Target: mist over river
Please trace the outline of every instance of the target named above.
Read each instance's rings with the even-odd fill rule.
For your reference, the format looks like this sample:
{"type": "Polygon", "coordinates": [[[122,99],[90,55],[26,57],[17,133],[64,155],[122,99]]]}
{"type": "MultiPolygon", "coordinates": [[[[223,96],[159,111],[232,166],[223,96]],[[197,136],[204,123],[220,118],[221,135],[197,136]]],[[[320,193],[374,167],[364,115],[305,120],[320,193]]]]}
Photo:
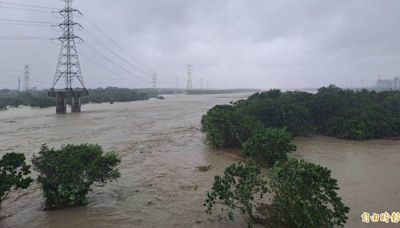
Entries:
{"type": "MultiPolygon", "coordinates": [[[[0,227],[83,227],[87,228],[114,227],[246,227],[246,223],[239,217],[234,224],[229,222],[219,223],[216,217],[205,214],[203,204],[207,192],[210,188],[215,175],[222,173],[225,167],[240,158],[231,153],[213,150],[204,145],[204,136],[200,130],[201,116],[210,108],[217,104],[225,104],[248,96],[250,94],[225,94],[221,95],[168,95],[165,100],[155,100],[108,104],[91,104],[83,106],[83,113],[63,115],[55,115],[55,108],[37,109],[21,108],[0,112],[0,156],[10,152],[25,153],[29,161],[44,142],[52,147],[59,147],[64,144],[98,143],[106,150],[113,150],[118,153],[122,161],[120,168],[122,178],[103,187],[94,187],[88,198],[90,203],[84,207],[47,212],[42,210],[42,194],[37,184],[33,184],[29,189],[11,193],[0,209],[0,227]],[[199,172],[196,167],[210,165],[211,169],[206,172],[199,172]]],[[[375,140],[363,142],[346,141],[322,136],[296,137],[295,142],[299,149],[292,156],[305,159],[326,166],[332,170],[332,176],[339,180],[340,193],[350,210],[347,227],[365,227],[360,218],[361,212],[400,212],[400,141],[390,140],[375,140]]],[[[395,227],[395,224],[389,225],[383,227],[395,227]]]]}

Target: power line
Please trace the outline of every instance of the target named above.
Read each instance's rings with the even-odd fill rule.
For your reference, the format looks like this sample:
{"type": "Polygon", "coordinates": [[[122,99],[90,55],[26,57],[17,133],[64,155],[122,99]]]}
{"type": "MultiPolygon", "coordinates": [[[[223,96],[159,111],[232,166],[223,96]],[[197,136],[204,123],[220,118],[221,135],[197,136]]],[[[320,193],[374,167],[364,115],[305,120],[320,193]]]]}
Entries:
{"type": "MultiPolygon", "coordinates": [[[[107,71],[110,72],[110,73],[122,78],[125,80],[129,80],[134,83],[136,84],[138,83],[137,81],[133,81],[132,78],[125,78],[121,76],[121,75],[110,69],[106,67],[102,64],[94,60],[84,53],[82,52],[80,52],[80,55],[84,56],[88,60],[94,64],[107,71]]],[[[139,83],[141,83],[140,81],[139,83]]]]}
{"type": "Polygon", "coordinates": [[[10,6],[0,5],[0,8],[8,9],[19,10],[31,11],[36,12],[48,13],[52,13],[53,11],[41,9],[25,8],[18,7],[12,6],[10,6]]]}
{"type": "Polygon", "coordinates": [[[84,43],[86,47],[90,48],[91,50],[95,52],[101,56],[106,60],[119,68],[124,71],[133,76],[138,78],[142,80],[146,80],[147,82],[147,79],[142,79],[144,78],[140,77],[134,73],[128,70],[120,65],[114,61],[107,57],[95,48],[87,43],[84,43]]]}
{"type": "Polygon", "coordinates": [[[41,21],[25,20],[9,19],[0,18],[0,21],[9,22],[25,23],[39,24],[43,24],[50,25],[53,23],[45,21],[41,21]]]}
{"type": "Polygon", "coordinates": [[[146,68],[147,68],[150,72],[155,71],[153,70],[137,59],[133,57],[130,53],[126,51],[127,50],[123,48],[115,41],[108,35],[103,31],[94,23],[88,18],[85,16],[82,17],[92,26],[98,31],[101,33],[112,43],[119,49],[123,52],[125,52],[125,54],[133,60],[140,64],[146,68]]]}
{"type": "Polygon", "coordinates": [[[111,53],[130,66],[135,69],[141,72],[150,77],[152,76],[152,75],[145,71],[139,68],[128,61],[106,45],[92,34],[86,29],[82,30],[84,32],[88,35],[95,41],[100,44],[103,48],[104,49],[108,50],[111,53]]]}
{"type": "Polygon", "coordinates": [[[50,40],[50,37],[46,37],[30,36],[6,36],[0,35],[0,40],[50,40]]]}
{"type": "Polygon", "coordinates": [[[20,7],[33,8],[39,9],[54,10],[59,10],[56,8],[41,6],[26,4],[15,3],[0,1],[0,5],[7,5],[20,7]]]}

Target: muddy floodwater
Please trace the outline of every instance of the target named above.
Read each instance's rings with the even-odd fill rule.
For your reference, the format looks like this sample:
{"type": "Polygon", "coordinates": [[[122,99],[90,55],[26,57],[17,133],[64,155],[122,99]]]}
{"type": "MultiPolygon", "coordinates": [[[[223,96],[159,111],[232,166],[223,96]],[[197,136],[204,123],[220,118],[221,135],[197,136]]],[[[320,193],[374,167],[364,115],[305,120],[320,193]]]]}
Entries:
{"type": "MultiPolygon", "coordinates": [[[[84,207],[48,212],[42,211],[42,194],[36,183],[27,190],[11,193],[0,209],[0,227],[83,227],[87,228],[112,227],[246,227],[243,220],[239,219],[234,223],[219,223],[216,218],[204,213],[203,200],[216,174],[221,174],[226,166],[239,159],[233,154],[210,149],[203,144],[204,137],[200,130],[200,118],[208,109],[217,104],[224,104],[246,97],[247,94],[193,96],[177,95],[166,96],[166,100],[155,100],[124,103],[85,105],[81,114],[55,115],[55,108],[39,109],[23,108],[0,112],[0,155],[10,152],[25,153],[29,160],[37,152],[43,142],[53,147],[58,147],[64,144],[97,143],[107,150],[113,150],[118,153],[122,161],[120,166],[121,178],[117,181],[102,187],[94,187],[89,196],[89,204],[84,207]],[[195,168],[201,166],[212,166],[208,172],[201,172],[195,168]]],[[[334,177],[338,179],[344,201],[351,209],[348,227],[362,227],[360,214],[365,211],[369,212],[400,211],[400,141],[388,140],[376,140],[365,142],[344,141],[320,136],[295,138],[298,149],[292,156],[321,164],[330,168],[334,177]]]]}

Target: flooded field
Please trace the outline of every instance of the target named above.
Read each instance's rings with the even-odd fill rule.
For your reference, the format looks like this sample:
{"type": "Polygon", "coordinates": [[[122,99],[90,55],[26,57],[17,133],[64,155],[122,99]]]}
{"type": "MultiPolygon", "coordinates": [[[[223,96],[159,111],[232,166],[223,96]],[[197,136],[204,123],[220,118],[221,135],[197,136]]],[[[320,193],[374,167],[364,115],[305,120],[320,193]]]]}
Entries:
{"type": "MultiPolygon", "coordinates": [[[[154,100],[125,103],[85,105],[81,114],[55,115],[55,108],[35,109],[24,108],[0,112],[0,155],[10,152],[23,152],[30,159],[43,143],[56,147],[70,143],[98,143],[107,150],[115,150],[120,156],[123,162],[120,166],[121,178],[117,181],[102,187],[95,187],[89,197],[89,205],[85,207],[49,212],[42,211],[42,198],[39,186],[33,185],[27,191],[15,192],[2,204],[0,227],[131,227],[245,227],[245,223],[239,219],[234,225],[228,222],[221,224],[216,219],[205,214],[203,204],[206,192],[211,186],[214,175],[222,173],[225,167],[239,158],[231,154],[214,151],[203,144],[204,137],[200,131],[200,118],[208,109],[217,104],[223,104],[243,98],[246,94],[214,95],[192,96],[178,95],[166,96],[167,100],[154,100]],[[207,172],[199,172],[196,167],[209,165],[213,167],[207,172]]],[[[320,136],[296,138],[295,142],[298,146],[298,150],[293,156],[306,159],[332,168],[333,176],[339,180],[340,192],[345,202],[351,209],[348,227],[361,227],[360,216],[362,212],[400,211],[400,141],[378,140],[363,142],[344,141],[320,136]]]]}

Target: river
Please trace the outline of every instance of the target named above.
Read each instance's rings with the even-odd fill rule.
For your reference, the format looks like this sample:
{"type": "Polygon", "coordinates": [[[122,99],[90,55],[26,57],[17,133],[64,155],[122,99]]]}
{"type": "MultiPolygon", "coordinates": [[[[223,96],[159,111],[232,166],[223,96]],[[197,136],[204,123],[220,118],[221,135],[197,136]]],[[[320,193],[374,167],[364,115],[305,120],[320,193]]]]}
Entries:
{"type": "MultiPolygon", "coordinates": [[[[119,180],[102,187],[94,187],[89,196],[89,204],[84,207],[48,212],[42,210],[42,196],[38,185],[34,184],[27,190],[13,192],[7,200],[2,203],[0,227],[58,227],[83,227],[87,228],[112,227],[246,227],[243,219],[238,219],[235,223],[225,222],[219,223],[215,217],[205,214],[202,204],[215,176],[222,173],[225,167],[240,158],[231,153],[213,150],[204,145],[204,136],[200,131],[200,118],[207,110],[217,104],[225,104],[245,97],[249,94],[223,95],[168,95],[165,100],[155,100],[109,104],[91,104],[83,106],[83,112],[78,114],[54,115],[54,108],[39,109],[21,108],[0,112],[0,155],[10,152],[25,153],[29,160],[37,152],[43,142],[53,147],[58,147],[64,144],[93,143],[99,144],[106,150],[112,150],[118,153],[122,161],[120,166],[121,176],[119,180]],[[196,167],[211,165],[209,172],[200,172],[196,167]]],[[[298,149],[292,156],[309,160],[323,165],[332,169],[332,175],[338,179],[344,201],[351,209],[348,227],[361,227],[361,212],[400,211],[400,155],[400,141],[376,140],[365,142],[344,141],[320,136],[295,138],[298,149]]]]}

